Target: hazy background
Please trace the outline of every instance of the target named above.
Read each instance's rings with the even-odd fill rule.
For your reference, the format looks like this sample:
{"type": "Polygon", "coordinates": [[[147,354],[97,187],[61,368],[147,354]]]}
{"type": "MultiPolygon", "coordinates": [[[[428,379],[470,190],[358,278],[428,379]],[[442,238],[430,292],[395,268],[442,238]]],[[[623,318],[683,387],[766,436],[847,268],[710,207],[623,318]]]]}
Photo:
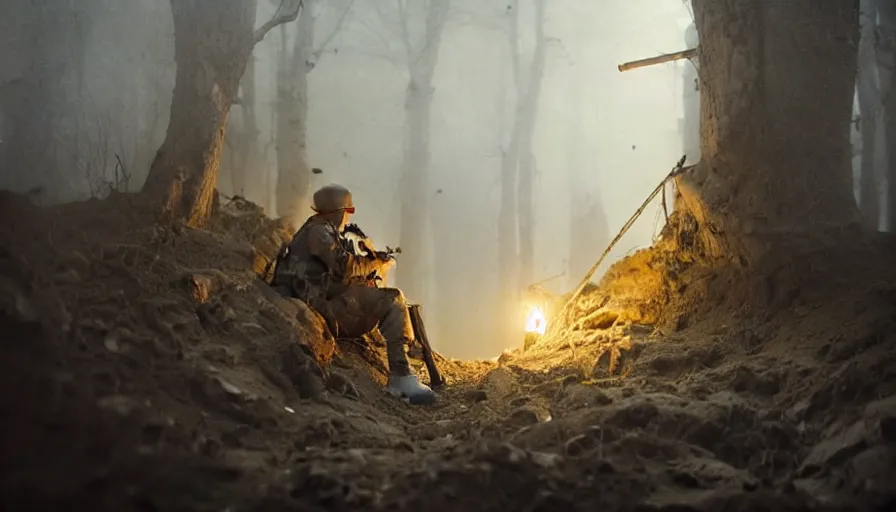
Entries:
{"type": "MultiPolygon", "coordinates": [[[[685,101],[690,62],[682,61],[620,73],[616,66],[623,62],[686,49],[685,30],[692,20],[687,5],[678,0],[549,0],[546,12],[547,57],[533,145],[537,168],[535,183],[535,279],[566,274],[544,285],[557,294],[572,289],[612,237],[683,154],[685,101]],[[604,242],[581,256],[570,272],[570,204],[590,197],[592,214],[575,229],[600,234],[604,242]]],[[[426,260],[429,282],[423,297],[410,297],[424,304],[428,326],[436,350],[458,358],[491,357],[523,341],[500,335],[495,326],[497,287],[497,213],[501,195],[500,182],[503,103],[512,84],[508,72],[507,2],[477,0],[454,0],[440,47],[434,82],[430,205],[441,229],[434,234],[434,251],[449,251],[450,267],[426,260]]],[[[169,3],[152,0],[124,2],[85,0],[91,6],[75,9],[89,56],[77,67],[65,55],[58,57],[51,128],[60,143],[51,156],[56,164],[24,173],[3,169],[0,187],[23,190],[42,185],[46,202],[75,200],[105,193],[101,185],[114,177],[117,154],[130,176],[130,189],[137,191],[164,136],[174,76],[172,20],[169,3]]],[[[312,187],[336,181],[353,189],[358,210],[355,220],[381,245],[399,244],[398,172],[402,161],[402,134],[407,70],[401,60],[394,26],[377,14],[374,3],[388,0],[333,0],[320,5],[315,37],[328,40],[308,78],[308,143],[310,164],[323,170],[312,187]]],[[[226,194],[243,193],[272,212],[275,164],[273,130],[278,52],[296,37],[297,23],[272,31],[255,49],[256,109],[260,151],[255,161],[258,189],[235,191],[227,179],[228,154],[224,156],[219,189],[226,194]]],[[[22,35],[27,22],[9,8],[0,17],[0,83],[3,102],[14,102],[26,62],[20,55],[31,41],[22,35]]],[[[659,202],[651,206],[614,250],[607,264],[651,242],[663,223],[659,202]]],[[[259,23],[270,16],[274,3],[259,2],[259,23]]],[[[239,106],[233,107],[230,126],[245,122],[239,106]]],[[[521,24],[521,39],[531,37],[528,13],[521,24]]],[[[0,123],[10,123],[16,109],[7,107],[0,123]]],[[[70,44],[60,38],[55,49],[70,44]]]]}

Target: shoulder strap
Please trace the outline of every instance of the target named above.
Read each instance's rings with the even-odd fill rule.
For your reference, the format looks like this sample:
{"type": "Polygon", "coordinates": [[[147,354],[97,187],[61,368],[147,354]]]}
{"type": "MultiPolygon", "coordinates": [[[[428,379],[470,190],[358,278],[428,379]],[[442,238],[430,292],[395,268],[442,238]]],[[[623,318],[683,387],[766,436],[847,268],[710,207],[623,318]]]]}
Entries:
{"type": "Polygon", "coordinates": [[[273,280],[277,273],[277,267],[280,263],[289,253],[289,244],[285,242],[280,248],[276,256],[266,264],[262,276],[263,281],[270,285],[273,285],[273,280]]]}

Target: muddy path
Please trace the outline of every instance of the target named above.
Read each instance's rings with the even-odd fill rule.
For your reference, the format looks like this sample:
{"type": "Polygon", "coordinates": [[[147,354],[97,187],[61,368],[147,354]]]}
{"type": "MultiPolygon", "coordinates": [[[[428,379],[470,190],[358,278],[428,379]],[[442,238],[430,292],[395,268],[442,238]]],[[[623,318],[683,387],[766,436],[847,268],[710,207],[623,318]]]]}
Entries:
{"type": "Polygon", "coordinates": [[[4,342],[0,348],[1,410],[4,418],[1,504],[8,509],[60,510],[76,504],[94,510],[138,511],[247,510],[640,510],[644,511],[787,510],[889,510],[896,501],[896,285],[888,278],[831,299],[801,304],[762,317],[738,315],[724,308],[666,326],[619,321],[622,309],[593,294],[583,298],[581,321],[562,343],[546,342],[533,350],[508,354],[496,362],[440,361],[449,383],[435,406],[416,408],[385,395],[384,348],[375,340],[333,340],[307,307],[274,296],[256,276],[284,234],[249,205],[227,205],[210,230],[154,225],[128,197],[115,198],[45,210],[6,201],[5,211],[29,222],[3,228],[0,258],[4,342]]]}

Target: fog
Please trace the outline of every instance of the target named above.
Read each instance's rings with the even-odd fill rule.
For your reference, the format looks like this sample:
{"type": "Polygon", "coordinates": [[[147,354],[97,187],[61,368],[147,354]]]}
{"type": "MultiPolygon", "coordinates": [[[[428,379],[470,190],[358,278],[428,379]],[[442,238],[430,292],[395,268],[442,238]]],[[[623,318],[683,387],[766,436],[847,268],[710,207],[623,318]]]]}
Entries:
{"type": "MultiPolygon", "coordinates": [[[[448,5],[435,55],[428,118],[428,157],[417,171],[427,171],[421,211],[429,237],[419,254],[406,250],[399,256],[398,273],[414,259],[424,275],[408,298],[423,305],[434,349],[454,358],[489,358],[522,343],[523,287],[541,281],[554,294],[572,290],[612,238],[687,149],[689,164],[696,160],[694,117],[684,123],[685,111],[695,116],[694,69],[684,60],[619,73],[619,63],[690,48],[684,35],[692,20],[687,4],[677,0],[545,1],[543,70],[532,124],[533,208],[531,280],[517,279],[515,291],[501,291],[498,233],[502,190],[502,165],[519,114],[509,38],[514,1],[452,0],[448,5]]],[[[38,13],[7,0],[0,3],[0,121],[0,187],[22,192],[41,188],[36,200],[47,203],[102,197],[112,188],[137,192],[165,135],[175,74],[172,16],[169,2],[86,0],[73,7],[54,5],[38,13]]],[[[427,50],[436,42],[426,37],[427,2],[374,0],[306,1],[315,17],[275,27],[253,50],[254,102],[244,79],[241,96],[231,110],[218,187],[225,196],[243,195],[277,216],[277,172],[292,158],[277,135],[278,113],[283,114],[282,61],[294,58],[301,27],[313,26],[313,44],[306,60],[307,95],[293,76],[287,78],[297,97],[307,96],[307,163],[323,172],[311,175],[311,189],[336,181],[353,190],[358,222],[379,245],[402,245],[401,225],[411,217],[402,212],[402,167],[408,163],[408,111],[409,62],[418,66],[423,59],[408,58],[409,51],[427,50]],[[245,133],[257,133],[250,151],[243,143],[245,133]],[[245,178],[235,178],[238,167],[248,170],[245,178]]],[[[663,225],[662,208],[653,203],[614,249],[594,279],[619,258],[649,245],[663,225]]],[[[520,74],[526,76],[535,52],[535,0],[519,0],[520,74]]],[[[279,2],[260,1],[256,25],[270,18],[279,2]]],[[[298,220],[310,213],[306,202],[296,207],[298,220]]]]}

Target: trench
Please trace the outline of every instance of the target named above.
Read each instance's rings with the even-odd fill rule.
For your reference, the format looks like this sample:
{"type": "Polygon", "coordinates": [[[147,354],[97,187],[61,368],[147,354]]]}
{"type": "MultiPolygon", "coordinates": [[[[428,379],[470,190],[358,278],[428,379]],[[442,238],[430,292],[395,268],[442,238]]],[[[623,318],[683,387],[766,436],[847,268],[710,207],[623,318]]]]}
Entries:
{"type": "MultiPolygon", "coordinates": [[[[664,321],[646,322],[647,290],[658,290],[650,251],[631,258],[605,286],[588,288],[576,302],[576,323],[558,335],[490,361],[438,360],[448,384],[433,407],[412,407],[385,394],[384,347],[374,339],[337,341],[332,361],[321,371],[308,357],[327,342],[322,326],[301,305],[277,303],[257,280],[264,253],[276,251],[275,226],[251,207],[229,208],[209,230],[170,228],[144,222],[126,197],[43,209],[20,205],[16,215],[31,224],[2,229],[2,324],[6,339],[0,348],[4,457],[1,485],[3,506],[54,510],[76,503],[94,510],[533,510],[887,510],[896,496],[896,398],[896,355],[892,311],[896,281],[884,280],[830,300],[791,303],[784,309],[751,316],[714,303],[704,310],[694,305],[696,280],[678,302],[663,305],[664,321]],[[33,236],[38,228],[55,240],[51,246],[33,236]]],[[[426,380],[422,362],[411,359],[416,371],[426,380]]]]}

